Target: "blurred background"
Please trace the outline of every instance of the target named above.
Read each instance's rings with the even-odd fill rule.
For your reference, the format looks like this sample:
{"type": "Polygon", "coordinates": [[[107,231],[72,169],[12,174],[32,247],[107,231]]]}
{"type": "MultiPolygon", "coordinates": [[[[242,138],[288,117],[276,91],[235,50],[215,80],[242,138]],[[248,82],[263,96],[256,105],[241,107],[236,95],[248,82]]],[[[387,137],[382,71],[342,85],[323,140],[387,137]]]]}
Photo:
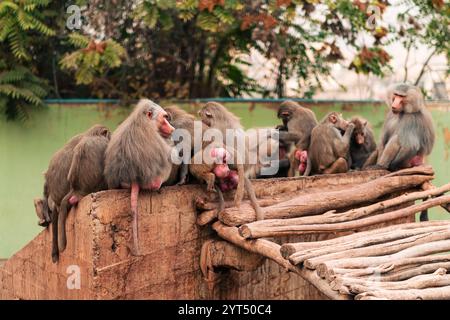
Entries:
{"type": "MultiPolygon", "coordinates": [[[[421,88],[434,119],[438,140],[428,161],[436,170],[436,186],[448,182],[450,167],[450,86],[448,61],[450,56],[450,3],[445,0],[400,0],[396,1],[328,0],[143,0],[139,1],[113,0],[67,1],[33,0],[0,0],[0,259],[9,257],[40,232],[33,206],[33,198],[42,195],[43,175],[52,154],[74,135],[97,123],[103,123],[113,129],[127,116],[134,101],[142,97],[153,99],[162,105],[176,104],[193,113],[206,101],[221,98],[227,107],[241,118],[245,128],[276,126],[276,108],[283,99],[294,98],[314,110],[319,119],[331,110],[341,111],[345,117],[360,115],[369,120],[378,138],[386,111],[383,101],[386,87],[393,82],[408,82],[421,88]]],[[[430,217],[438,219],[450,218],[442,209],[434,209],[430,217]]]]}

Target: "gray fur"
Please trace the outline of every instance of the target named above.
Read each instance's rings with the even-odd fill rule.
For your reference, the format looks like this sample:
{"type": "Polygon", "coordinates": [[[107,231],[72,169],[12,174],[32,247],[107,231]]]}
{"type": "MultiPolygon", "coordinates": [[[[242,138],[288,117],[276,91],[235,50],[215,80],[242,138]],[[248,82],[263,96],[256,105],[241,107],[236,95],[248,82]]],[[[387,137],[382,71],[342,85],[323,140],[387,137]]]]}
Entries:
{"type": "Polygon", "coordinates": [[[127,184],[138,183],[141,188],[145,188],[149,184],[156,178],[160,177],[163,182],[167,180],[170,174],[172,165],[170,161],[170,154],[171,148],[165,140],[159,133],[154,120],[157,115],[161,112],[165,112],[160,106],[147,99],[141,99],[134,110],[129,116],[116,130],[113,134],[110,142],[106,151],[105,172],[106,181],[109,188],[120,188],[123,183],[127,184]],[[147,112],[152,112],[152,120],[147,116],[147,112]]]}
{"type": "Polygon", "coordinates": [[[383,129],[381,139],[381,144],[382,150],[386,147],[389,141],[394,138],[398,141],[398,152],[390,162],[389,157],[383,156],[383,161],[387,159],[389,169],[394,170],[398,169],[409,159],[417,155],[430,155],[435,141],[435,131],[431,114],[425,107],[423,97],[419,88],[405,84],[398,84],[391,87],[388,91],[388,96],[387,101],[389,107],[392,101],[394,92],[402,93],[406,93],[406,103],[404,107],[404,111],[399,114],[394,114],[391,109],[387,114],[383,129]]]}

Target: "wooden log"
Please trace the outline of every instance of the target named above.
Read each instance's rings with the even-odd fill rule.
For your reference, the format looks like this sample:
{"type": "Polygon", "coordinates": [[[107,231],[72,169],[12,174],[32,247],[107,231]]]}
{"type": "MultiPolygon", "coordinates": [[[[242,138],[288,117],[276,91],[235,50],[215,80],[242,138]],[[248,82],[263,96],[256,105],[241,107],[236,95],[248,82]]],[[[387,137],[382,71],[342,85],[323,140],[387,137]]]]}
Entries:
{"type": "Polygon", "coordinates": [[[446,220],[441,221],[430,221],[418,223],[418,222],[390,226],[378,229],[368,230],[369,231],[356,232],[352,234],[332,239],[322,241],[310,242],[287,243],[282,245],[280,250],[283,257],[287,259],[296,252],[301,251],[317,248],[319,248],[347,243],[365,237],[375,236],[379,235],[386,234],[393,230],[402,230],[418,228],[435,226],[450,225],[450,221],[446,220]]]}
{"type": "MultiPolygon", "coordinates": [[[[199,213],[196,221],[198,225],[203,226],[208,224],[217,219],[218,215],[218,202],[214,202],[196,201],[197,208],[205,209],[206,211],[199,213]]],[[[279,203],[289,198],[289,193],[288,195],[277,196],[272,199],[268,198],[262,199],[258,199],[258,204],[262,207],[266,207],[274,204],[279,203]]],[[[244,210],[251,208],[253,208],[250,201],[243,201],[241,204],[241,208],[244,208],[244,210]]],[[[225,208],[228,208],[234,206],[234,202],[229,201],[225,201],[225,208]]],[[[294,195],[291,193],[290,198],[294,195]]]]}
{"type": "Polygon", "coordinates": [[[419,274],[432,272],[441,267],[448,269],[446,266],[450,263],[450,254],[441,254],[439,255],[435,255],[419,257],[408,258],[396,260],[373,267],[369,267],[361,269],[334,268],[330,270],[329,281],[333,280],[337,276],[343,275],[355,278],[356,277],[372,276],[375,272],[380,275],[380,281],[387,281],[402,280],[419,274]]]}
{"type": "Polygon", "coordinates": [[[336,223],[355,220],[364,217],[368,216],[379,211],[394,207],[405,203],[434,196],[440,196],[450,190],[450,183],[449,183],[438,188],[434,188],[429,190],[404,194],[398,197],[375,203],[371,205],[359,208],[352,209],[342,213],[337,213],[333,210],[325,213],[323,215],[300,217],[301,218],[283,219],[274,219],[258,221],[247,224],[253,226],[268,226],[272,227],[277,226],[295,225],[336,223]]]}
{"type": "Polygon", "coordinates": [[[386,282],[378,281],[376,278],[372,280],[347,277],[342,277],[338,278],[333,282],[332,287],[335,290],[345,293],[358,294],[363,292],[381,289],[392,290],[422,289],[426,288],[435,287],[450,286],[450,275],[447,275],[447,270],[443,268],[436,269],[432,274],[426,274],[418,275],[409,279],[401,281],[384,281],[386,282]]]}
{"type": "Polygon", "coordinates": [[[362,257],[338,259],[325,262],[318,265],[316,270],[321,277],[325,279],[327,271],[336,267],[343,268],[364,268],[374,266],[391,262],[392,260],[396,260],[404,258],[409,258],[428,255],[448,251],[450,250],[450,240],[442,240],[422,244],[404,249],[396,253],[382,256],[370,257],[362,257]]]}
{"type": "MultiPolygon", "coordinates": [[[[299,196],[288,201],[264,208],[264,211],[266,219],[280,219],[319,214],[332,210],[349,207],[362,203],[373,201],[386,194],[408,189],[421,185],[425,182],[434,178],[432,176],[422,175],[412,175],[410,176],[395,176],[387,178],[383,177],[376,179],[360,185],[351,187],[343,190],[329,191],[316,194],[308,194],[299,196]]],[[[219,214],[219,220],[227,225],[234,226],[245,224],[256,220],[256,215],[253,209],[249,210],[234,207],[228,208],[219,214]]]]}
{"type": "Polygon", "coordinates": [[[418,166],[404,169],[387,174],[386,177],[397,176],[414,175],[419,174],[426,175],[430,175],[430,176],[434,175],[434,169],[429,165],[421,165],[423,166],[418,166]]]}
{"type": "Polygon", "coordinates": [[[227,268],[242,271],[252,271],[257,269],[263,262],[265,258],[258,254],[250,252],[232,244],[229,242],[221,240],[209,240],[204,243],[201,251],[200,264],[202,272],[205,278],[210,278],[210,273],[214,273],[216,268],[227,268]]]}
{"type": "Polygon", "coordinates": [[[450,262],[439,262],[437,263],[433,263],[424,265],[416,266],[412,267],[414,268],[409,268],[403,269],[393,273],[389,273],[380,277],[380,281],[399,281],[408,279],[418,275],[431,273],[435,270],[442,268],[447,269],[445,270],[450,270],[450,262]]]}
{"type": "MultiPolygon", "coordinates": [[[[426,191],[430,190],[437,189],[430,181],[426,182],[422,185],[422,189],[426,191]]],[[[441,207],[449,213],[450,213],[450,203],[446,203],[448,204],[442,204],[441,207]]],[[[439,196],[441,194],[434,194],[435,196],[439,196]]]]}
{"type": "Polygon", "coordinates": [[[248,224],[242,225],[239,229],[240,233],[245,239],[267,237],[276,237],[288,235],[298,235],[303,234],[306,232],[336,232],[357,229],[377,224],[412,215],[423,210],[446,203],[450,202],[450,195],[446,195],[440,197],[434,198],[418,204],[405,208],[382,214],[352,221],[338,223],[324,224],[300,225],[274,226],[276,227],[253,224],[248,224]]]}
{"type": "MultiPolygon", "coordinates": [[[[251,179],[256,195],[259,198],[276,196],[282,194],[297,192],[309,193],[311,189],[313,192],[317,192],[326,188],[341,188],[345,186],[361,184],[385,175],[390,173],[386,170],[370,170],[366,171],[356,171],[339,174],[317,175],[316,176],[300,177],[257,179],[251,179]]],[[[233,192],[229,192],[230,199],[234,197],[233,192]]]]}
{"type": "Polygon", "coordinates": [[[196,222],[199,226],[203,226],[213,221],[217,218],[217,210],[215,209],[211,209],[213,210],[208,210],[201,213],[197,216],[196,222]]]}
{"type": "Polygon", "coordinates": [[[295,267],[291,265],[288,261],[281,257],[279,250],[279,245],[271,241],[266,240],[262,239],[248,241],[244,239],[240,236],[236,227],[228,227],[224,225],[217,220],[213,225],[213,229],[217,232],[220,237],[226,240],[251,252],[257,253],[273,260],[287,270],[293,271],[295,267]]]}
{"type": "Polygon", "coordinates": [[[216,201],[210,201],[204,196],[197,196],[194,201],[195,205],[198,210],[212,210],[218,208],[218,202],[216,201]]]}
{"type": "Polygon", "coordinates": [[[226,226],[218,221],[216,221],[212,226],[215,231],[217,232],[220,237],[238,246],[251,252],[257,253],[270,259],[271,259],[288,271],[294,272],[298,274],[306,280],[313,284],[316,288],[332,299],[342,300],[343,299],[350,299],[350,297],[341,295],[334,291],[323,281],[319,278],[315,272],[308,271],[304,272],[290,264],[288,261],[281,257],[279,250],[279,245],[273,242],[264,239],[250,240],[245,240],[240,236],[236,227],[232,227],[226,226]]]}
{"type": "Polygon", "coordinates": [[[448,226],[434,226],[430,227],[400,230],[393,232],[378,234],[369,237],[365,237],[334,246],[329,246],[318,249],[313,249],[295,253],[288,258],[295,265],[301,264],[305,260],[330,254],[334,254],[342,251],[348,252],[348,250],[360,248],[369,249],[373,249],[374,245],[381,244],[396,240],[407,238],[418,235],[424,234],[428,234],[431,232],[436,232],[445,229],[450,230],[448,226]]]}
{"type": "Polygon", "coordinates": [[[420,289],[398,290],[384,290],[382,289],[370,291],[359,294],[355,296],[355,300],[379,300],[383,299],[396,300],[450,300],[450,286],[443,287],[420,289]]]}
{"type": "Polygon", "coordinates": [[[447,230],[416,235],[411,237],[390,242],[371,246],[333,253],[306,260],[303,265],[310,269],[314,269],[319,265],[330,260],[337,260],[343,258],[369,257],[376,256],[383,256],[401,251],[402,250],[422,244],[424,244],[435,241],[450,239],[450,229],[447,230]]]}
{"type": "MultiPolygon", "coordinates": [[[[258,203],[261,207],[265,207],[273,205],[290,199],[296,195],[298,195],[298,192],[291,192],[289,193],[279,194],[274,196],[261,198],[258,199],[258,203]]],[[[216,201],[212,201],[210,202],[206,202],[200,205],[205,209],[203,210],[210,210],[216,208],[218,208],[218,202],[216,201]]],[[[234,205],[234,201],[225,201],[225,208],[233,207],[234,205]]],[[[251,206],[251,204],[249,200],[245,200],[241,202],[241,205],[251,206]]]]}

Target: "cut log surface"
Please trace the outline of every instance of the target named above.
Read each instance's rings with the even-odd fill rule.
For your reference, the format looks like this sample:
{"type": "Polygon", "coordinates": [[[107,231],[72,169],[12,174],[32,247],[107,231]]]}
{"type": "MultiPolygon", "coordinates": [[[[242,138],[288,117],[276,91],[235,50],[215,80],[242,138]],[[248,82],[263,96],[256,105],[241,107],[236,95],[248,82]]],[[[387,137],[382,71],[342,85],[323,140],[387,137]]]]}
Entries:
{"type": "MultiPolygon", "coordinates": [[[[342,295],[351,296],[357,299],[450,299],[450,226],[450,221],[412,223],[352,234],[335,239],[320,241],[312,245],[301,243],[289,243],[280,248],[280,253],[300,270],[309,269],[314,272],[329,285],[331,289],[342,295]]],[[[441,195],[419,204],[432,203],[439,205],[450,199],[441,192],[445,188],[432,195],[441,195]]]]}
{"type": "Polygon", "coordinates": [[[334,291],[322,281],[321,282],[316,273],[305,270],[301,270],[292,265],[282,258],[279,250],[280,246],[273,242],[264,239],[250,240],[245,240],[240,236],[236,227],[230,227],[216,221],[213,225],[213,229],[217,232],[219,236],[228,241],[251,252],[259,254],[275,261],[282,266],[288,271],[295,272],[312,283],[318,289],[332,299],[337,299],[341,300],[345,299],[349,299],[349,296],[341,295],[334,291]]]}

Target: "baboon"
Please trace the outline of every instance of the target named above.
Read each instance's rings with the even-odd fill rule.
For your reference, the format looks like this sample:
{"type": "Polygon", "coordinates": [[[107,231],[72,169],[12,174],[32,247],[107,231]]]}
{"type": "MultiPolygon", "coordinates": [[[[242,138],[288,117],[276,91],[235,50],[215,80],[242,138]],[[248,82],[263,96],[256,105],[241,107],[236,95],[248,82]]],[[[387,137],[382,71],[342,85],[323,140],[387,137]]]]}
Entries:
{"type": "Polygon", "coordinates": [[[288,176],[295,176],[295,173],[298,169],[302,175],[306,168],[307,154],[310,143],[311,133],[313,129],[318,123],[314,112],[306,108],[291,100],[287,100],[280,105],[278,111],[277,116],[282,120],[283,125],[278,127],[285,130],[279,130],[279,138],[281,143],[286,146],[289,154],[289,167],[288,176]]]}
{"type": "Polygon", "coordinates": [[[391,108],[386,117],[381,136],[381,143],[378,152],[377,166],[393,171],[423,164],[424,156],[431,154],[435,139],[435,133],[432,118],[430,113],[425,107],[422,94],[419,88],[404,83],[394,85],[388,89],[387,98],[387,104],[391,108]]]}
{"type": "Polygon", "coordinates": [[[170,174],[172,166],[170,159],[171,148],[165,139],[169,139],[174,129],[168,121],[169,116],[160,106],[148,99],[141,99],[127,119],[121,123],[113,134],[106,150],[105,166],[104,175],[109,189],[125,188],[131,190],[131,212],[133,216],[132,228],[133,236],[134,253],[139,256],[138,225],[138,197],[140,189],[159,190],[163,182],[167,180],[170,174]]]}
{"type": "Polygon", "coordinates": [[[239,150],[241,158],[240,161],[244,166],[246,176],[250,178],[255,178],[261,174],[261,169],[268,165],[267,163],[262,163],[260,159],[254,159],[256,163],[251,163],[250,155],[254,156],[255,155],[259,156],[262,150],[268,154],[272,154],[272,151],[278,151],[279,147],[277,141],[268,137],[266,132],[265,134],[268,138],[258,142],[254,145],[250,146],[249,138],[244,131],[239,119],[222,105],[215,102],[209,102],[199,111],[199,115],[203,123],[212,128],[219,130],[222,134],[223,138],[223,143],[226,144],[226,133],[227,129],[234,130],[235,137],[234,146],[235,150],[239,148],[239,141],[243,141],[243,150],[239,150]]]}
{"type": "MultiPolygon", "coordinates": [[[[228,146],[224,147],[231,155],[230,167],[236,171],[229,176],[227,181],[222,181],[222,187],[228,186],[228,183],[232,183],[237,180],[232,175],[238,174],[240,183],[238,183],[235,199],[237,207],[244,196],[244,191],[246,191],[255,210],[258,220],[264,219],[263,213],[256,200],[254,189],[249,178],[256,177],[260,169],[260,164],[251,164],[248,162],[249,156],[249,148],[247,138],[238,118],[219,103],[213,102],[209,102],[199,111],[199,115],[203,123],[207,126],[218,130],[222,133],[223,145],[226,145],[226,129],[234,129],[236,135],[240,135],[244,140],[244,150],[238,150],[238,143],[235,141],[235,148],[228,146]],[[241,177],[241,172],[243,172],[244,177],[241,177]],[[242,164],[242,170],[240,167],[242,164]]],[[[272,148],[273,138],[268,141],[254,147],[266,150],[272,148]]]]}
{"type": "Polygon", "coordinates": [[[314,174],[320,174],[343,173],[347,172],[349,168],[348,162],[350,141],[355,125],[343,119],[342,115],[336,112],[331,112],[322,120],[320,124],[313,129],[311,135],[311,141],[309,149],[308,164],[305,175],[314,174]],[[345,132],[343,136],[341,132],[345,132]]]}
{"type": "Polygon", "coordinates": [[[97,126],[95,130],[91,130],[86,133],[75,147],[73,151],[73,155],[70,168],[67,177],[70,187],[69,192],[65,195],[60,204],[58,222],[58,242],[59,252],[65,251],[66,246],[66,237],[65,224],[69,207],[77,204],[81,198],[88,194],[102,190],[107,188],[103,173],[105,165],[105,152],[111,137],[110,130],[102,126],[97,126]]]}
{"type": "Polygon", "coordinates": [[[297,144],[303,150],[308,148],[310,141],[311,131],[318,123],[314,112],[306,108],[291,100],[286,100],[279,107],[277,115],[283,122],[283,127],[286,128],[286,131],[281,130],[280,135],[280,140],[285,142],[297,144]]]}
{"type": "Polygon", "coordinates": [[[355,126],[352,136],[350,146],[351,165],[351,169],[362,169],[370,155],[375,151],[377,146],[375,141],[373,132],[367,120],[360,117],[353,117],[351,121],[355,126]]]}
{"type": "MultiPolygon", "coordinates": [[[[286,143],[278,139],[278,143],[279,155],[278,153],[279,162],[278,166],[279,168],[277,173],[270,177],[287,177],[289,172],[290,164],[289,157],[288,153],[290,149],[292,144],[290,143],[286,143]]],[[[276,126],[275,128],[276,129],[279,135],[281,131],[283,131],[287,132],[287,127],[281,124],[276,126]]]]}
{"type": "MultiPolygon", "coordinates": [[[[175,105],[163,108],[168,114],[170,119],[169,122],[175,129],[184,129],[189,133],[190,139],[185,141],[184,138],[179,141],[174,141],[176,146],[181,145],[179,156],[184,159],[188,158],[190,160],[193,155],[195,145],[194,128],[194,124],[196,120],[195,116],[190,114],[175,105]],[[190,150],[190,154],[187,158],[182,154],[183,150],[190,150]]],[[[164,185],[172,185],[176,184],[181,185],[186,183],[188,172],[188,164],[184,161],[180,164],[173,164],[171,174],[169,178],[164,185]]],[[[202,126],[202,132],[204,132],[208,127],[200,121],[198,121],[202,126]]],[[[208,142],[202,142],[202,146],[205,147],[208,142]]]]}
{"type": "Polygon", "coordinates": [[[208,191],[216,191],[219,196],[219,212],[224,209],[224,201],[222,193],[236,188],[234,202],[237,207],[239,207],[246,190],[251,203],[256,213],[257,220],[264,220],[264,215],[257,201],[255,193],[251,182],[245,174],[243,164],[237,162],[236,149],[231,153],[226,150],[221,142],[213,141],[198,153],[202,152],[202,162],[198,164],[198,154],[194,155],[189,166],[189,170],[194,177],[201,181],[206,182],[208,191]],[[236,170],[231,170],[227,164],[233,157],[236,170]]]}
{"type": "Polygon", "coordinates": [[[85,136],[103,136],[109,131],[106,127],[99,125],[95,125],[83,133],[76,136],[71,139],[59,150],[51,158],[48,169],[45,173],[44,194],[42,201],[42,209],[41,209],[39,200],[35,202],[36,210],[39,216],[39,211],[42,210],[42,213],[46,220],[50,217],[52,228],[52,261],[56,263],[59,259],[58,236],[58,219],[63,199],[71,192],[71,184],[68,177],[74,157],[76,147],[85,136]]]}

